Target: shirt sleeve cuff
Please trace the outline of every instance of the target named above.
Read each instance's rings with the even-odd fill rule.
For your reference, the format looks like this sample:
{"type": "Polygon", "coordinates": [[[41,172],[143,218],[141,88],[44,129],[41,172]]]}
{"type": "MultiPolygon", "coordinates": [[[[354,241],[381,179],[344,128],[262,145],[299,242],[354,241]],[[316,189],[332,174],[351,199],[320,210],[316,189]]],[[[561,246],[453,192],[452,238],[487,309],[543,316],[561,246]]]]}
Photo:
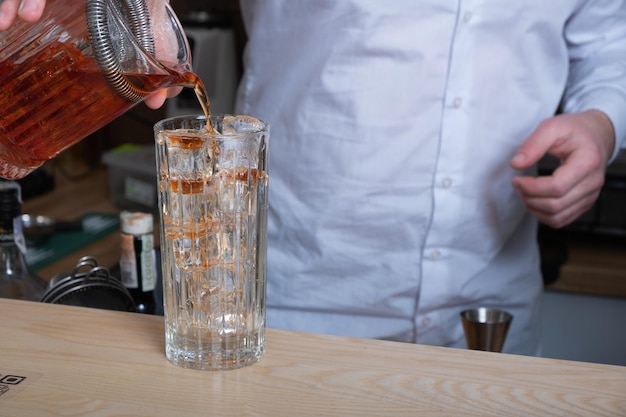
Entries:
{"type": "Polygon", "coordinates": [[[577,98],[574,103],[567,103],[562,109],[567,113],[580,112],[590,110],[597,110],[606,114],[612,122],[615,133],[615,145],[613,153],[608,163],[613,161],[621,150],[626,148],[626,92],[618,91],[606,88],[600,92],[596,90],[593,95],[589,94],[585,96],[577,98]]]}

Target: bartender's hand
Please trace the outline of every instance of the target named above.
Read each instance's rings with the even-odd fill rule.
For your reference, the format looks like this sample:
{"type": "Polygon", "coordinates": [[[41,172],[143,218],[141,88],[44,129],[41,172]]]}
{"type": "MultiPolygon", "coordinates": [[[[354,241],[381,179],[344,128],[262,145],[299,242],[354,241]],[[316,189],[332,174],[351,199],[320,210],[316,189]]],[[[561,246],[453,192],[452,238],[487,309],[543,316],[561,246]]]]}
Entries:
{"type": "Polygon", "coordinates": [[[23,20],[29,22],[35,22],[40,19],[40,18],[43,13],[46,2],[45,0],[4,0],[0,2],[0,30],[6,30],[15,20],[18,17],[23,20]]]}
{"type": "Polygon", "coordinates": [[[579,113],[558,115],[544,121],[521,146],[511,162],[512,168],[521,170],[528,168],[538,162],[547,153],[559,159],[562,164],[549,176],[516,176],[511,183],[523,200],[528,210],[543,223],[554,228],[559,228],[567,225],[591,208],[598,197],[605,178],[606,165],[612,154],[615,144],[615,132],[611,121],[605,114],[599,111],[592,110],[579,113]]]}
{"type": "Polygon", "coordinates": [[[179,94],[183,87],[171,87],[164,89],[158,90],[148,96],[144,101],[147,106],[152,109],[157,109],[161,107],[165,102],[167,98],[173,97],[179,94]]]}

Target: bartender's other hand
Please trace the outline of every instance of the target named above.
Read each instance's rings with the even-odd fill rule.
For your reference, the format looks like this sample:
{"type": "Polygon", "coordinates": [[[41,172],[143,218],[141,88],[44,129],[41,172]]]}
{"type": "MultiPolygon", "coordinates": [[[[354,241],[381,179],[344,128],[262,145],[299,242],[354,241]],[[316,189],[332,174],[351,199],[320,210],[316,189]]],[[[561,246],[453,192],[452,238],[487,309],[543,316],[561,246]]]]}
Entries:
{"type": "Polygon", "coordinates": [[[527,169],[538,162],[547,153],[559,159],[562,164],[549,176],[518,176],[512,179],[512,185],[520,195],[527,209],[543,223],[554,228],[564,227],[591,208],[598,197],[605,178],[606,166],[615,146],[615,132],[611,121],[605,114],[599,111],[592,110],[579,113],[557,115],[542,122],[520,147],[511,162],[512,168],[520,170],[527,169]]]}
{"type": "Polygon", "coordinates": [[[170,87],[170,88],[158,90],[151,94],[145,99],[145,103],[149,108],[153,109],[157,109],[161,107],[165,102],[167,98],[173,97],[177,95],[182,91],[182,87],[170,87]]]}
{"type": "Polygon", "coordinates": [[[5,30],[11,26],[17,17],[27,22],[35,22],[41,18],[45,7],[46,1],[44,0],[4,0],[0,2],[0,31],[5,30]]]}

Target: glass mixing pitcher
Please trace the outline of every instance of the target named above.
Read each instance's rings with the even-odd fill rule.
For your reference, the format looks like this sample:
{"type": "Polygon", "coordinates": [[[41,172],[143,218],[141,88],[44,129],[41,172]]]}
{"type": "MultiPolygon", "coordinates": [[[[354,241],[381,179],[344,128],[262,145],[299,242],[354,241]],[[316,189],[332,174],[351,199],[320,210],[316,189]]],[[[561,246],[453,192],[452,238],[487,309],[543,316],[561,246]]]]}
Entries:
{"type": "Polygon", "coordinates": [[[156,90],[173,85],[188,85],[185,77],[191,70],[191,58],[186,37],[178,19],[166,0],[57,0],[48,2],[44,16],[35,24],[18,21],[0,35],[0,177],[11,179],[22,178],[62,151],[73,145],[121,115],[156,90]]]}

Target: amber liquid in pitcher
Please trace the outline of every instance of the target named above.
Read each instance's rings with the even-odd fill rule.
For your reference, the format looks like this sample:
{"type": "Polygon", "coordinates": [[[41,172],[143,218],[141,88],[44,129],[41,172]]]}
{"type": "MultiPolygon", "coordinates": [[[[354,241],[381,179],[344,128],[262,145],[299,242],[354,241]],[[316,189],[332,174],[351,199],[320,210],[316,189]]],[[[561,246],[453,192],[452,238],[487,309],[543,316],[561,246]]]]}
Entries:
{"type": "MultiPolygon", "coordinates": [[[[20,179],[56,155],[120,116],[133,104],[113,92],[94,61],[85,57],[82,51],[68,43],[56,42],[45,47],[36,45],[0,62],[0,79],[7,80],[0,98],[0,156],[0,177],[8,179],[20,179]]],[[[207,118],[209,114],[209,99],[203,84],[195,74],[170,71],[169,74],[154,75],[146,74],[125,74],[138,89],[146,94],[167,86],[180,85],[194,88],[207,118]]]]}

